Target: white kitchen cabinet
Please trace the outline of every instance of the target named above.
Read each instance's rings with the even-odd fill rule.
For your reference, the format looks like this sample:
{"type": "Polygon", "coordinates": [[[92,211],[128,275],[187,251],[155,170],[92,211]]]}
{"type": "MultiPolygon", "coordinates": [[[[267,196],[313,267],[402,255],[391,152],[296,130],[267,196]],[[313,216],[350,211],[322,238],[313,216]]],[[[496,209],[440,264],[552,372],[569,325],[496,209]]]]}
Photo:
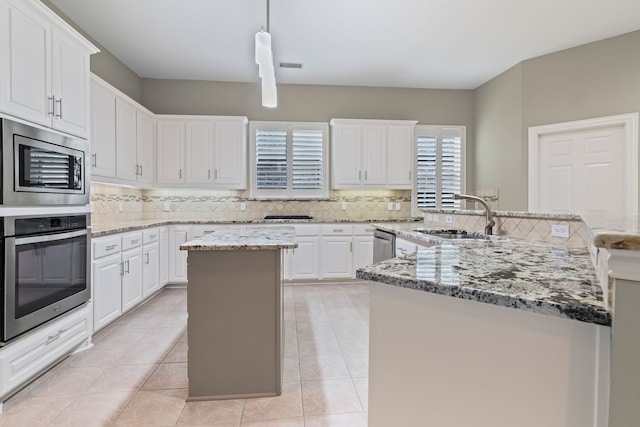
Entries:
{"type": "Polygon", "coordinates": [[[332,119],[331,123],[332,129],[332,188],[337,189],[379,188],[383,189],[400,188],[406,189],[411,187],[413,156],[413,128],[416,122],[410,121],[364,120],[344,119],[332,119]]]}
{"type": "Polygon", "coordinates": [[[323,261],[322,266],[322,278],[348,278],[353,276],[353,243],[351,237],[333,236],[322,236],[322,257],[323,261]]]}
{"type": "Polygon", "coordinates": [[[188,251],[183,251],[179,249],[179,246],[191,239],[191,227],[187,225],[172,225],[169,230],[169,283],[187,283],[187,257],[188,251]]]}
{"type": "Polygon", "coordinates": [[[353,278],[355,278],[355,270],[359,268],[373,264],[373,247],[374,239],[373,235],[374,227],[368,224],[359,224],[354,226],[354,238],[353,243],[354,251],[354,259],[353,278]]]}
{"type": "Polygon", "coordinates": [[[131,103],[119,97],[116,100],[116,178],[128,181],[136,181],[137,174],[136,151],[136,107],[131,103]]]}
{"type": "Polygon", "coordinates": [[[142,301],[143,289],[143,263],[142,232],[136,231],[137,232],[126,233],[122,235],[122,262],[123,266],[122,283],[122,312],[124,313],[131,309],[142,301]]]}
{"type": "Polygon", "coordinates": [[[93,292],[92,296],[94,311],[94,331],[97,331],[118,318],[122,315],[122,287],[121,283],[122,275],[122,269],[121,256],[119,250],[117,254],[98,259],[93,261],[93,292]]]}
{"type": "Polygon", "coordinates": [[[158,184],[179,184],[185,182],[184,169],[185,137],[185,124],[184,120],[176,120],[158,119],[157,122],[157,163],[156,167],[158,184]]]}
{"type": "Polygon", "coordinates": [[[154,176],[154,168],[155,164],[154,157],[155,127],[155,121],[152,114],[137,108],[136,113],[136,180],[141,183],[148,184],[152,184],[154,176]]]}
{"type": "Polygon", "coordinates": [[[297,239],[298,247],[291,250],[288,260],[289,265],[288,276],[289,280],[294,280],[317,279],[319,275],[318,263],[319,249],[319,237],[315,236],[299,236],[297,239]]]}
{"type": "Polygon", "coordinates": [[[100,177],[115,178],[116,168],[116,152],[115,148],[116,134],[116,118],[115,111],[116,95],[110,86],[100,79],[92,75],[91,80],[91,168],[91,177],[100,177]]]}
{"type": "Polygon", "coordinates": [[[157,148],[157,183],[162,184],[187,185],[201,187],[227,189],[246,189],[247,159],[246,117],[192,116],[157,116],[158,143],[157,148]]]}
{"type": "Polygon", "coordinates": [[[145,299],[153,294],[160,289],[160,270],[159,266],[160,256],[160,250],[159,246],[160,238],[160,232],[159,228],[150,228],[143,231],[143,277],[142,298],[145,299]]]}
{"type": "Polygon", "coordinates": [[[185,134],[186,163],[185,167],[186,183],[201,184],[205,184],[211,182],[212,176],[212,171],[214,124],[211,120],[186,120],[185,125],[186,136],[185,134]]]}
{"type": "Polygon", "coordinates": [[[389,125],[388,128],[388,186],[398,189],[411,189],[414,170],[415,158],[413,125],[389,125]]]}
{"type": "Polygon", "coordinates": [[[39,2],[28,0],[0,0],[0,22],[2,22],[0,44],[0,111],[7,114],[84,138],[88,138],[89,122],[89,56],[99,51],[83,37],[39,2]]]}
{"type": "Polygon", "coordinates": [[[164,287],[168,283],[169,279],[169,234],[168,227],[164,226],[159,228],[159,286],[164,287]]]}

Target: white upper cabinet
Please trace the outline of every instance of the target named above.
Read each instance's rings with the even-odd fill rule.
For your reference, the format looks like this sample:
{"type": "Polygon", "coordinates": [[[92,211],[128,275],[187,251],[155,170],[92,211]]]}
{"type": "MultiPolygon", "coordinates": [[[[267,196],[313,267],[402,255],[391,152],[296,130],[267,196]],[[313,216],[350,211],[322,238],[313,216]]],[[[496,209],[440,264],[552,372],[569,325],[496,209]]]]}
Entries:
{"type": "Polygon", "coordinates": [[[240,189],[246,188],[247,165],[247,150],[246,117],[190,116],[159,116],[157,123],[158,140],[157,149],[157,183],[187,185],[199,187],[205,186],[209,188],[240,189]]]}
{"type": "Polygon", "coordinates": [[[155,119],[153,114],[137,103],[95,75],[91,75],[91,122],[92,176],[98,181],[129,184],[138,183],[152,185],[154,176],[154,169],[155,119]]]}
{"type": "Polygon", "coordinates": [[[98,176],[110,178],[115,178],[116,164],[116,152],[115,148],[116,132],[116,124],[115,110],[116,96],[112,89],[107,84],[92,76],[91,81],[91,154],[92,176],[98,176]]]}
{"type": "Polygon", "coordinates": [[[412,181],[413,157],[413,129],[415,121],[361,120],[351,119],[333,119],[331,123],[332,129],[332,189],[339,189],[375,188],[384,189],[410,189],[412,181]]]}
{"type": "Polygon", "coordinates": [[[0,0],[0,35],[0,111],[7,114],[84,138],[89,137],[89,56],[98,50],[68,25],[39,2],[32,0],[0,0]]]}

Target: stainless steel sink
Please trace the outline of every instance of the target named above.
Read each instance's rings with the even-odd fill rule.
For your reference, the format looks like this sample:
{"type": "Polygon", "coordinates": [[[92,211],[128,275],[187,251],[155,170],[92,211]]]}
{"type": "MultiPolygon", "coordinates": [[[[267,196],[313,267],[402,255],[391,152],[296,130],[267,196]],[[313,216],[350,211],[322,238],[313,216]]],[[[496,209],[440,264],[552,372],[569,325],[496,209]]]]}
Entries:
{"type": "Polygon", "coordinates": [[[463,230],[431,230],[417,229],[413,231],[436,237],[448,239],[468,239],[485,240],[489,240],[496,239],[495,236],[472,232],[468,232],[463,230]]]}

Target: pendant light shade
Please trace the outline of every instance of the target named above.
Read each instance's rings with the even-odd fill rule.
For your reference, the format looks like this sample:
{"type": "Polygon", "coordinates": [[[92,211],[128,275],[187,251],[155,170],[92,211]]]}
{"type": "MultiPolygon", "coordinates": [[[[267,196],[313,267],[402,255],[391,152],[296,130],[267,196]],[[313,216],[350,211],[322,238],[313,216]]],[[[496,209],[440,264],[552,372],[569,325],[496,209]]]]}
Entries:
{"type": "Polygon", "coordinates": [[[262,30],[256,33],[255,38],[255,61],[258,65],[258,74],[262,81],[262,106],[273,108],[277,106],[277,93],[271,43],[271,36],[268,31],[269,29],[269,0],[267,0],[267,31],[262,30]]]}

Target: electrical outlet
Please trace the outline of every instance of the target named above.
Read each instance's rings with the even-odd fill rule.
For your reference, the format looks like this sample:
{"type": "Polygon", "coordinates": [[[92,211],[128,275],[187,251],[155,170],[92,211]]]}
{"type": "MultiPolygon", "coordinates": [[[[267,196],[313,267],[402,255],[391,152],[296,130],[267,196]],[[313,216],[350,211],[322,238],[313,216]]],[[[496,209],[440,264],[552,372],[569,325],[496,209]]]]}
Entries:
{"type": "Polygon", "coordinates": [[[341,204],[341,208],[342,210],[346,210],[347,208],[347,202],[344,202],[344,200],[341,204]]]}
{"type": "Polygon", "coordinates": [[[246,204],[245,202],[241,202],[240,205],[240,210],[242,211],[246,211],[246,204]]]}
{"type": "Polygon", "coordinates": [[[453,217],[451,215],[447,215],[446,217],[445,215],[445,222],[448,224],[452,224],[453,222],[453,217]]]}
{"type": "Polygon", "coordinates": [[[395,209],[396,211],[400,211],[401,209],[401,203],[397,202],[395,204],[395,209]]]}
{"type": "Polygon", "coordinates": [[[117,208],[118,210],[118,212],[123,212],[124,210],[123,202],[118,202],[117,208]]]}
{"type": "Polygon", "coordinates": [[[569,236],[569,226],[567,225],[552,224],[551,227],[551,235],[554,237],[568,238],[569,236]]]}
{"type": "Polygon", "coordinates": [[[389,202],[388,205],[388,210],[391,211],[394,209],[394,204],[393,202],[389,202]]]}
{"type": "Polygon", "coordinates": [[[163,210],[166,211],[170,211],[170,202],[164,202],[163,205],[163,210]]]}

